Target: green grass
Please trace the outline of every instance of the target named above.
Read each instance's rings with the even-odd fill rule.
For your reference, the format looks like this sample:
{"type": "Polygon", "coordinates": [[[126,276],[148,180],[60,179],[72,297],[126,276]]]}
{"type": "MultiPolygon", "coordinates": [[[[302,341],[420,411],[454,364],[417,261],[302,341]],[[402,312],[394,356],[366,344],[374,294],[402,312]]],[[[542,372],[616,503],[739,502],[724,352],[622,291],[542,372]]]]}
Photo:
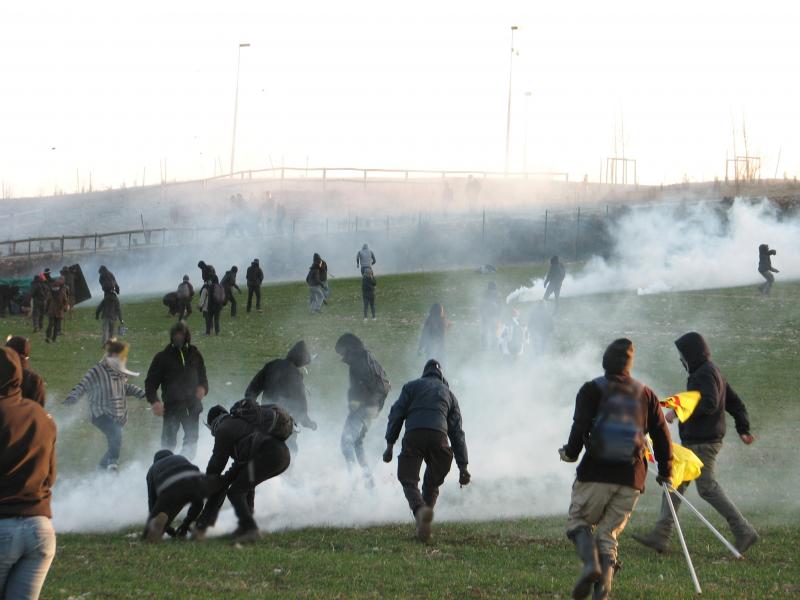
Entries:
{"type": "MultiPolygon", "coordinates": [[[[166,543],[158,547],[144,547],[126,531],[99,535],[65,534],[59,537],[59,551],[43,592],[46,598],[91,597],[259,597],[360,598],[383,597],[568,597],[578,563],[563,533],[563,516],[494,522],[489,514],[485,523],[441,523],[430,546],[415,544],[410,523],[362,528],[315,528],[274,532],[253,548],[238,549],[217,538],[204,544],[166,543]]],[[[661,393],[681,390],[685,380],[671,341],[689,329],[699,329],[712,343],[716,361],[748,404],[758,442],[746,450],[731,432],[719,463],[720,480],[764,536],[763,541],[750,552],[746,561],[734,562],[710,534],[685,511],[683,520],[705,595],[720,598],[768,598],[800,594],[798,505],[795,431],[800,413],[796,400],[800,284],[780,284],[769,299],[757,297],[754,287],[640,297],[628,293],[562,300],[555,348],[569,361],[569,350],[587,343],[600,347],[619,335],[631,336],[637,344],[636,372],[661,393]]],[[[208,364],[212,391],[207,403],[229,404],[239,398],[250,377],[268,358],[283,355],[295,340],[304,338],[320,355],[307,378],[312,412],[321,398],[345,398],[346,373],[331,348],[341,332],[352,330],[376,351],[396,385],[419,374],[420,359],[413,353],[423,318],[432,302],[444,302],[453,323],[449,338],[449,365],[478,365],[475,298],[490,278],[467,272],[380,276],[378,290],[378,322],[362,323],[359,280],[334,280],[334,299],[323,315],[308,315],[304,284],[265,287],[265,313],[223,319],[223,336],[206,338],[199,335],[200,317],[194,314],[190,323],[208,364]]],[[[91,310],[78,309],[67,324],[67,335],[54,346],[46,346],[35,336],[32,365],[47,378],[51,410],[62,426],[58,447],[61,477],[70,477],[93,468],[99,456],[99,436],[79,410],[56,404],[99,356],[99,328],[91,310]]],[[[629,533],[646,529],[653,518],[659,495],[650,488],[620,542],[624,570],[616,582],[615,598],[687,598],[692,587],[679,549],[663,558],[639,550],[629,533]]],[[[132,351],[129,367],[145,371],[153,354],[166,344],[169,321],[159,301],[123,297],[132,351]]],[[[132,401],[123,459],[156,442],[159,427],[143,405],[132,401]]],[[[542,274],[540,266],[506,268],[493,277],[503,291],[510,291],[530,276],[542,274]]],[[[464,414],[468,440],[481,428],[464,414]]],[[[552,401],[569,405],[577,388],[552,401]]],[[[499,369],[525,369],[489,359],[499,369]]],[[[552,512],[566,512],[566,504],[552,512]]]]}

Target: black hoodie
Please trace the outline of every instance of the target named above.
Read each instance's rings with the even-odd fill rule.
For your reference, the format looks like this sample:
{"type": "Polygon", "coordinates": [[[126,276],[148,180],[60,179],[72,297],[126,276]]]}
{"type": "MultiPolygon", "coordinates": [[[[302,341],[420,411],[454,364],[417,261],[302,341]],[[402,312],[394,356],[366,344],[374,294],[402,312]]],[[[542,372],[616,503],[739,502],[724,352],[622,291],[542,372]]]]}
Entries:
{"type": "Polygon", "coordinates": [[[742,400],[725,380],[720,371],[711,360],[710,349],[702,336],[695,332],[690,332],[679,338],[675,344],[687,364],[689,375],[687,383],[687,391],[698,391],[702,395],[699,403],[687,421],[679,425],[680,436],[683,443],[714,443],[721,442],[726,432],[725,412],[730,413],[734,419],[737,432],[741,435],[750,433],[750,424],[747,410],[742,400]]]}
{"type": "Polygon", "coordinates": [[[202,402],[196,398],[196,389],[201,386],[208,394],[208,382],[204,360],[199,350],[191,344],[191,336],[188,326],[181,321],[171,327],[170,340],[179,332],[184,334],[185,344],[179,348],[170,343],[154,357],[149,368],[145,382],[145,390],[148,402],[153,403],[158,401],[157,391],[160,386],[165,413],[170,413],[185,410],[199,414],[202,410],[202,402]]]}
{"type": "Polygon", "coordinates": [[[460,470],[466,469],[468,462],[468,455],[460,410],[456,397],[451,391],[438,363],[431,359],[426,365],[421,378],[409,382],[404,385],[397,401],[393,404],[388,419],[386,438],[387,444],[394,444],[397,440],[404,423],[406,432],[417,429],[427,429],[446,433],[452,445],[456,462],[460,470]]]}
{"type": "Polygon", "coordinates": [[[102,291],[107,294],[112,291],[119,296],[120,290],[114,275],[105,266],[101,266],[99,270],[99,281],[102,291]]]}
{"type": "MultiPolygon", "coordinates": [[[[609,381],[641,388],[641,430],[650,434],[659,474],[668,478],[671,474],[672,458],[671,436],[657,398],[653,391],[631,377],[630,372],[633,364],[634,348],[631,341],[623,338],[612,342],[606,350],[603,357],[604,376],[609,381]]],[[[598,482],[629,486],[643,492],[647,474],[647,461],[645,457],[635,463],[628,465],[610,464],[597,461],[586,453],[577,468],[577,480],[583,482],[598,482]]],[[[603,391],[595,380],[584,384],[578,392],[572,426],[565,452],[570,458],[577,458],[588,440],[603,397],[603,391]]]]}
{"type": "Polygon", "coordinates": [[[349,380],[348,401],[357,403],[363,406],[382,408],[386,396],[383,390],[376,390],[374,373],[371,366],[372,362],[379,366],[377,359],[366,349],[362,341],[352,333],[345,333],[336,341],[335,350],[342,357],[342,361],[349,366],[349,380]]]}
{"type": "Polygon", "coordinates": [[[263,394],[263,403],[275,403],[285,408],[298,423],[305,427],[310,427],[312,423],[308,415],[308,410],[305,387],[303,381],[303,375],[300,369],[311,362],[311,356],[304,341],[298,341],[284,359],[277,359],[267,362],[264,366],[252,379],[245,392],[245,398],[255,401],[263,394]]]}
{"type": "Polygon", "coordinates": [[[771,263],[771,256],[777,255],[774,249],[770,250],[767,244],[761,244],[759,247],[759,264],[758,268],[759,272],[773,271],[771,263]]]}

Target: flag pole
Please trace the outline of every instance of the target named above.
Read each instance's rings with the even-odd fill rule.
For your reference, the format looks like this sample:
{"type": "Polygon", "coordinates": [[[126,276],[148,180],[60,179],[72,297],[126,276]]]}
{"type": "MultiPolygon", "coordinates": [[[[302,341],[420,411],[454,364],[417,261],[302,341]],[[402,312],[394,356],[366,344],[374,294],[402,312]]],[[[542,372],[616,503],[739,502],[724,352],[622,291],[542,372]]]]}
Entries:
{"type": "Polygon", "coordinates": [[[670,488],[665,482],[662,485],[669,508],[673,518],[682,548],[690,573],[695,589],[698,594],[703,593],[687,547],[685,540],[670,493],[670,488]]]}

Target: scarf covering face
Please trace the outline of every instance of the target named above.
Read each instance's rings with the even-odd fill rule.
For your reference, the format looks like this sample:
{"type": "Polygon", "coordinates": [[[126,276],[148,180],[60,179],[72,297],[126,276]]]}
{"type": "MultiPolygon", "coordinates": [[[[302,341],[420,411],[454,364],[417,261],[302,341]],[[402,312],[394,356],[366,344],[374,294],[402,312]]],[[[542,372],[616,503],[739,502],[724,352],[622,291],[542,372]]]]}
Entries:
{"type": "Polygon", "coordinates": [[[126,368],[127,359],[121,355],[105,356],[102,362],[112,370],[126,376],[138,377],[140,373],[131,371],[126,368]]]}

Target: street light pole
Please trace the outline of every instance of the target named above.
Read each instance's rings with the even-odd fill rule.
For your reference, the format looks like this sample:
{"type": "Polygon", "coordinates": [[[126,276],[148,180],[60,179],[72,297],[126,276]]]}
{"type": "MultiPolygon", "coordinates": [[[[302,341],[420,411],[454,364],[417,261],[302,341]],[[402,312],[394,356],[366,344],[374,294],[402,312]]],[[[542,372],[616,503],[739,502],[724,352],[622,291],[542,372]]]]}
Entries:
{"type": "Polygon", "coordinates": [[[528,126],[529,104],[530,98],[532,94],[530,91],[526,91],[524,95],[526,96],[525,107],[524,132],[523,157],[523,167],[526,175],[528,171],[527,148],[528,150],[528,126]]]}
{"type": "Polygon", "coordinates": [[[240,67],[241,49],[249,47],[250,43],[240,43],[239,46],[237,60],[237,66],[236,85],[233,124],[232,135],[232,143],[230,165],[230,175],[232,178],[234,171],[235,150],[238,107],[239,75],[240,71],[240,67]]]}
{"type": "Polygon", "coordinates": [[[514,37],[515,31],[519,28],[516,26],[511,26],[511,54],[509,76],[509,86],[508,93],[507,116],[506,138],[505,157],[505,173],[507,176],[509,169],[510,134],[511,122],[512,90],[513,64],[513,59],[515,51],[514,44],[514,37]]]}

